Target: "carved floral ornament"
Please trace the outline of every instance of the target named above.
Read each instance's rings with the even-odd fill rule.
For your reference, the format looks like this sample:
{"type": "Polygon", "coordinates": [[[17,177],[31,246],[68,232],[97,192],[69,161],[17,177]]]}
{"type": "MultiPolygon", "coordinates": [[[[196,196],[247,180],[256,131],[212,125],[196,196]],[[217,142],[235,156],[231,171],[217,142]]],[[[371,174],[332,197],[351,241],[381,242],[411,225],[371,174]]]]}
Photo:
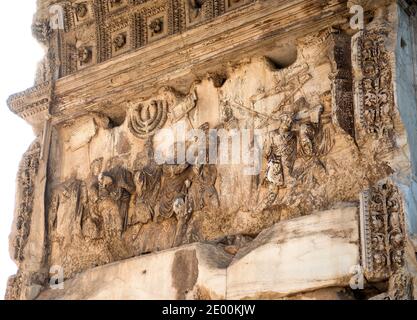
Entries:
{"type": "Polygon", "coordinates": [[[397,186],[391,180],[386,180],[367,190],[361,196],[361,220],[363,251],[363,261],[366,272],[370,280],[380,280],[388,278],[404,266],[405,229],[403,200],[400,192],[397,186]]]}
{"type": "Polygon", "coordinates": [[[127,42],[127,37],[125,33],[120,33],[122,34],[119,34],[114,38],[113,43],[116,50],[119,50],[125,47],[127,42]]]}
{"type": "MultiPolygon", "coordinates": [[[[324,79],[310,73],[312,66],[297,66],[276,72],[276,86],[272,86],[257,69],[248,76],[249,82],[260,74],[262,89],[237,85],[246,80],[236,77],[231,71],[219,97],[224,98],[219,105],[208,103],[204,94],[213,94],[202,85],[197,92],[202,95],[195,119],[205,107],[214,105],[221,114],[220,129],[243,129],[247,118],[259,117],[253,125],[258,125],[268,131],[268,142],[261,155],[264,167],[255,178],[246,179],[229,169],[192,162],[182,165],[156,164],[151,138],[167,124],[185,119],[196,106],[197,90],[186,96],[174,92],[156,95],[148,100],[134,100],[128,106],[125,126],[103,133],[107,138],[97,142],[97,151],[92,152],[90,170],[84,162],[75,179],[66,181],[55,190],[49,205],[47,230],[51,230],[48,244],[52,250],[48,253],[51,264],[64,263],[69,276],[90,268],[91,262],[98,265],[190,242],[205,241],[209,235],[199,228],[203,223],[223,232],[222,227],[228,228],[227,221],[219,218],[218,210],[234,202],[241,203],[249,201],[236,210],[258,213],[259,221],[269,214],[275,220],[291,219],[302,211],[308,214],[312,209],[300,201],[323,200],[332,205],[333,198],[317,189],[336,189],[340,185],[327,183],[326,179],[338,181],[340,176],[333,172],[347,168],[361,170],[348,162],[331,163],[337,152],[330,154],[339,133],[334,133],[332,124],[343,124],[342,129],[354,136],[351,123],[352,93],[344,89],[352,86],[350,55],[342,54],[350,49],[350,42],[343,39],[340,43],[336,41],[332,49],[335,62],[331,84],[327,82],[313,93],[305,88],[314,86],[324,79]],[[85,249],[94,243],[97,247],[97,257],[89,258],[90,252],[79,252],[80,244],[85,249]],[[147,142],[144,150],[141,142],[132,144],[132,135],[147,142]],[[287,217],[277,216],[284,205],[289,208],[287,217]],[[332,112],[336,114],[338,122],[331,123],[332,112]],[[107,144],[112,150],[112,158],[108,159],[107,144]],[[241,193],[238,197],[229,197],[225,194],[241,193]],[[148,247],[146,242],[152,242],[154,237],[158,239],[148,247]],[[309,191],[318,192],[310,197],[309,191]],[[159,238],[167,242],[159,243],[159,238]],[[154,230],[151,235],[147,230],[154,230]]],[[[370,280],[393,278],[404,265],[404,213],[401,195],[393,182],[386,181],[365,192],[362,198],[362,212],[364,265],[370,280]]],[[[372,89],[381,87],[380,67],[374,62],[380,60],[381,52],[363,43],[363,77],[372,81],[372,89]]],[[[171,31],[171,22],[168,15],[154,13],[142,21],[142,27],[151,29],[155,34],[171,31]]],[[[126,48],[135,41],[128,27],[111,29],[106,40],[114,48],[126,48]]],[[[92,46],[77,48],[79,62],[88,63],[93,58],[89,47],[94,49],[94,62],[99,49],[93,42],[82,41],[92,46]]],[[[16,243],[16,257],[21,261],[27,228],[23,225],[16,243]]],[[[30,217],[31,198],[27,197],[22,206],[22,212],[30,217]]],[[[57,183],[69,177],[53,173],[57,183]]],[[[407,280],[398,277],[399,287],[407,280]]],[[[313,209],[321,208],[322,203],[316,203],[313,209]]],[[[352,185],[361,183],[352,177],[352,185]]],[[[66,154],[72,166],[72,155],[66,154]]],[[[371,90],[363,96],[371,97],[371,90]]],[[[372,108],[380,104],[371,104],[368,108],[372,108]]],[[[36,171],[29,171],[29,178],[36,171]]],[[[217,83],[225,82],[222,77],[217,83]]],[[[358,194],[359,188],[351,193],[358,194]]]]}
{"type": "Polygon", "coordinates": [[[161,34],[164,30],[164,21],[163,17],[158,17],[151,21],[150,25],[149,23],[149,28],[151,32],[151,36],[153,36],[161,34]]]}
{"type": "Polygon", "coordinates": [[[379,30],[366,31],[359,40],[359,50],[360,64],[363,76],[361,83],[361,108],[360,113],[362,125],[368,133],[373,135],[379,139],[388,137],[392,134],[393,128],[392,126],[394,109],[394,101],[392,83],[392,75],[390,59],[385,44],[387,36],[387,31],[383,29],[379,30]]]}
{"type": "Polygon", "coordinates": [[[17,234],[14,240],[14,259],[20,262],[24,260],[24,250],[26,246],[30,231],[30,227],[34,203],[34,197],[35,179],[39,169],[40,153],[41,148],[39,142],[35,140],[24,155],[18,173],[18,186],[20,190],[20,202],[17,211],[17,221],[16,226],[17,230],[17,234]]]}

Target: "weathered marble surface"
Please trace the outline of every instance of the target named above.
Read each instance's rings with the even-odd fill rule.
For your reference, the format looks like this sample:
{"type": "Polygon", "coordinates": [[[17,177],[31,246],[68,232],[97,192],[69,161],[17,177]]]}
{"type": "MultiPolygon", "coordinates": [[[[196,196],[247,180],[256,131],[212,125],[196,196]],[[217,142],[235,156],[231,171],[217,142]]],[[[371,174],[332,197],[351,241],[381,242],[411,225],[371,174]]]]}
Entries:
{"type": "Polygon", "coordinates": [[[106,300],[118,299],[129,300],[164,300],[187,299],[224,299],[226,295],[226,268],[232,258],[221,248],[205,244],[195,244],[174,249],[122,261],[89,270],[65,282],[65,290],[49,290],[42,293],[38,299],[77,299],[106,300]]]}
{"type": "MultiPolygon", "coordinates": [[[[359,263],[358,223],[358,207],[348,207],[319,213],[289,221],[279,223],[263,232],[252,242],[240,250],[234,258],[226,253],[223,246],[206,244],[195,244],[118,262],[89,270],[65,282],[65,290],[47,290],[40,295],[39,299],[208,299],[282,298],[300,292],[314,291],[327,287],[347,287],[352,276],[351,268],[359,263]]],[[[330,295],[335,298],[340,289],[336,290],[330,295]]]]}
{"type": "Polygon", "coordinates": [[[411,299],[417,261],[409,238],[417,232],[416,74],[417,25],[415,0],[334,0],[312,1],[290,0],[207,0],[202,4],[185,0],[112,1],[108,0],[39,0],[32,31],[47,51],[32,88],[8,98],[9,108],[33,127],[37,137],[22,160],[18,176],[15,217],[10,240],[10,252],[20,271],[8,281],[7,299],[62,298],[196,299],[293,298],[337,297],[411,299]],[[366,273],[365,289],[356,295],[348,288],[353,266],[366,273]],[[68,286],[64,292],[50,291],[48,285],[54,265],[60,268],[68,286]],[[184,154],[171,155],[158,163],[157,156],[175,149],[195,153],[197,147],[211,144],[211,150],[198,150],[199,159],[181,159],[184,154]],[[351,25],[351,5],[363,6],[366,28],[351,25]],[[51,4],[56,4],[62,28],[52,28],[48,17],[51,4]],[[221,154],[236,139],[233,161],[221,162],[221,154]],[[208,142],[207,134],[214,131],[218,137],[208,142]],[[219,137],[229,133],[229,142],[219,137]]]}
{"type": "Polygon", "coordinates": [[[341,287],[348,286],[352,275],[352,267],[359,264],[360,260],[359,250],[358,207],[349,207],[324,212],[280,223],[271,228],[264,231],[247,247],[239,251],[228,270],[228,298],[232,299],[280,297],[300,292],[315,290],[325,287],[341,287]]]}

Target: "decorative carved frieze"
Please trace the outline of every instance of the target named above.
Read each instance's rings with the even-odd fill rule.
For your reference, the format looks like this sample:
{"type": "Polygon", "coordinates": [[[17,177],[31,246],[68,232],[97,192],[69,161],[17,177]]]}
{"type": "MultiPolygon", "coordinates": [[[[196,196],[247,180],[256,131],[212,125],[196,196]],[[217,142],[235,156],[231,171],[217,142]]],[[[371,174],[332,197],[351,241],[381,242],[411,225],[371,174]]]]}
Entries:
{"type": "Polygon", "coordinates": [[[7,102],[10,110],[31,123],[33,123],[32,118],[37,116],[47,111],[49,107],[50,100],[51,94],[51,85],[49,81],[38,85],[20,93],[10,96],[7,102]]]}
{"type": "MultiPolygon", "coordinates": [[[[200,69],[200,65],[208,65],[219,66],[217,58],[213,60],[213,54],[220,59],[234,58],[243,53],[236,49],[241,46],[246,48],[252,46],[254,38],[259,39],[259,47],[269,44],[272,37],[279,39],[286,35],[284,31],[292,20],[290,18],[293,14],[298,23],[305,25],[307,30],[314,29],[319,30],[320,26],[306,19],[307,17],[294,15],[306,6],[290,8],[290,15],[279,6],[266,10],[269,5],[263,2],[253,8],[248,4],[241,7],[238,15],[231,13],[215,19],[203,21],[212,23],[212,35],[207,40],[201,41],[208,34],[201,25],[188,28],[189,35],[186,46],[182,41],[166,38],[166,44],[154,42],[155,50],[139,50],[122,58],[116,58],[111,61],[111,70],[118,74],[123,74],[124,81],[117,86],[127,86],[136,92],[140,89],[143,93],[142,98],[155,94],[155,76],[173,80],[185,73],[178,74],[178,70],[183,70],[191,76],[197,72],[196,77],[204,76],[206,69],[200,69]],[[274,21],[282,21],[282,26],[275,30],[274,21]],[[254,28],[246,29],[251,22],[254,28]],[[225,48],[220,53],[217,48],[225,48]],[[249,31],[242,34],[241,29],[249,31]],[[239,24],[240,28],[231,27],[239,24]],[[241,20],[246,22],[240,26],[241,20]],[[268,36],[261,36],[266,32],[268,36]]],[[[97,63],[106,61],[112,57],[111,30],[118,32],[121,25],[131,34],[127,47],[129,51],[146,45],[145,32],[145,24],[142,13],[149,10],[151,2],[143,1],[129,2],[129,6],[118,13],[110,14],[100,1],[94,1],[94,21],[104,21],[100,23],[88,24],[77,27],[70,17],[73,17],[73,7],[64,5],[65,21],[65,30],[60,30],[60,53],[62,57],[59,62],[60,73],[63,78],[58,80],[55,89],[55,102],[50,111],[67,110],[63,112],[55,112],[56,121],[60,122],[68,116],[67,112],[80,114],[87,110],[85,102],[91,101],[93,109],[111,102],[118,105],[122,103],[115,95],[115,90],[92,88],[107,77],[107,66],[93,66],[97,63]],[[79,52],[81,48],[91,48],[92,58],[88,64],[80,63],[79,52]],[[91,67],[91,73],[83,72],[78,74],[80,81],[74,84],[73,78],[67,76],[86,67],[91,67]],[[130,13],[127,16],[121,13],[125,10],[130,13]],[[131,5],[134,5],[135,10],[128,10],[131,5]],[[78,93],[72,98],[73,91],[78,93]]],[[[326,19],[331,13],[336,15],[331,20],[335,20],[347,10],[344,1],[340,0],[324,9],[314,1],[308,4],[311,14],[318,20],[326,19]]],[[[181,1],[170,1],[170,9],[182,16],[178,19],[169,19],[168,26],[172,26],[172,35],[186,30],[181,1]]],[[[195,79],[177,83],[182,86],[177,88],[183,92],[195,79]]],[[[221,15],[226,11],[220,2],[212,9],[221,15]]],[[[9,105],[14,105],[18,95],[13,95],[9,101],[9,105]]],[[[27,99],[25,110],[33,108],[27,99]]],[[[49,78],[44,76],[39,78],[38,83],[49,78]]],[[[36,86],[29,91],[40,89],[36,86]]],[[[113,79],[108,79],[113,87],[113,79]]],[[[28,93],[23,91],[19,96],[28,93]]],[[[45,64],[50,65],[48,60],[45,64]]]]}
{"type": "MultiPolygon", "coordinates": [[[[80,44],[84,47],[88,45],[98,48],[93,59],[94,63],[106,61],[112,57],[127,52],[168,36],[182,32],[188,28],[208,21],[229,11],[254,2],[253,0],[172,0],[168,1],[152,0],[78,0],[73,3],[63,1],[55,4],[62,7],[62,11],[56,11],[61,15],[63,30],[49,28],[48,20],[38,20],[33,26],[34,33],[37,39],[48,46],[53,50],[60,53],[58,58],[61,62],[60,78],[78,70],[68,66],[74,65],[73,59],[77,59],[75,54],[67,54],[68,47],[80,44]],[[94,35],[95,43],[84,43],[83,37],[89,34],[94,35]],[[54,41],[47,43],[52,36],[54,41]]],[[[78,64],[78,69],[83,66],[78,64]]]]}
{"type": "Polygon", "coordinates": [[[380,28],[373,28],[370,30],[361,31],[355,42],[357,53],[357,60],[360,76],[356,77],[357,106],[359,125],[361,131],[365,135],[369,135],[375,139],[386,144],[387,148],[392,142],[395,104],[394,97],[393,84],[392,65],[390,56],[386,48],[389,32],[385,27],[381,26],[380,28]]]}
{"type": "Polygon", "coordinates": [[[405,268],[400,268],[402,269],[397,270],[391,278],[389,282],[388,294],[389,300],[409,300],[413,299],[412,290],[412,277],[409,271],[405,268]]]}
{"type": "Polygon", "coordinates": [[[362,261],[368,281],[377,281],[389,278],[404,266],[404,250],[406,234],[404,222],[404,206],[402,196],[398,187],[395,183],[388,179],[363,192],[361,196],[361,223],[362,245],[362,261]]]}
{"type": "Polygon", "coordinates": [[[24,250],[29,236],[34,203],[34,199],[35,179],[38,171],[41,147],[38,141],[35,141],[24,155],[19,168],[17,180],[17,187],[18,201],[16,210],[16,233],[14,238],[12,241],[12,246],[14,250],[13,257],[15,261],[21,262],[25,259],[24,250]]]}
{"type": "MultiPolygon", "coordinates": [[[[379,157],[379,141],[389,139],[394,133],[400,142],[407,140],[400,122],[394,126],[394,65],[391,60],[389,26],[379,28],[372,26],[354,36],[347,30],[349,13],[345,0],[314,1],[194,0],[86,0],[56,1],[63,4],[64,28],[50,30],[42,23],[51,0],[41,1],[34,28],[40,40],[49,46],[44,72],[40,78],[49,81],[8,99],[10,109],[44,131],[41,146],[36,141],[25,155],[19,171],[16,222],[11,238],[11,252],[20,268],[17,275],[9,280],[7,299],[33,298],[46,287],[49,267],[61,266],[67,284],[76,274],[103,265],[196,242],[211,242],[229,255],[244,256],[256,267],[257,260],[247,255],[254,235],[264,244],[274,224],[281,230],[291,218],[303,226],[280,239],[299,261],[297,253],[311,251],[322,240],[329,262],[317,257],[305,259],[306,268],[324,263],[329,271],[328,283],[346,287],[348,269],[362,263],[367,281],[379,283],[368,295],[378,294],[383,281],[390,285],[383,298],[402,299],[410,297],[410,276],[406,261],[405,205],[400,188],[388,176],[393,172],[406,179],[409,161],[406,152],[387,152],[386,157],[379,157]],[[348,264],[339,266],[346,252],[335,254],[334,242],[341,240],[349,247],[348,264]],[[325,232],[318,236],[309,231],[314,224],[319,224],[325,232]],[[338,208],[346,208],[354,219],[345,220],[338,208]],[[306,250],[292,250],[305,245],[306,239],[313,245],[306,250]],[[359,196],[361,205],[360,226],[357,222],[359,196]],[[357,230],[363,231],[360,244],[357,230]]],[[[255,296],[281,297],[286,293],[269,290],[254,272],[255,296]]],[[[315,273],[311,279],[314,288],[323,286],[323,279],[315,273]]],[[[304,276],[291,271],[284,282],[294,276],[303,282],[304,276]]],[[[142,280],[150,276],[148,266],[139,273],[142,280]]],[[[276,264],[290,271],[287,264],[276,264]]]]}

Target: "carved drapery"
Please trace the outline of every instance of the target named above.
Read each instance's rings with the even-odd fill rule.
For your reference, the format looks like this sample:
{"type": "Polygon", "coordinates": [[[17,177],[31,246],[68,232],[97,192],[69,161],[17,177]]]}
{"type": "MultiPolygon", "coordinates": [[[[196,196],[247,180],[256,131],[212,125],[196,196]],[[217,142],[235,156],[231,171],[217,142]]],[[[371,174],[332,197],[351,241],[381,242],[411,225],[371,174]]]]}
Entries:
{"type": "MultiPolygon", "coordinates": [[[[362,189],[371,166],[376,172],[368,181],[378,181],[389,174],[381,169],[379,159],[374,161],[360,155],[370,153],[367,145],[356,144],[347,136],[356,137],[354,116],[362,116],[363,121],[357,121],[359,129],[378,137],[390,136],[391,118],[384,119],[386,108],[394,109],[392,96],[385,95],[380,86],[393,81],[385,43],[387,34],[380,30],[361,32],[357,42],[360,77],[355,79],[361,101],[354,113],[352,65],[349,34],[326,27],[325,32],[308,36],[298,47],[298,58],[291,67],[277,69],[267,58],[246,60],[224,68],[221,72],[228,79],[196,75],[184,82],[183,73],[176,78],[154,73],[155,64],[162,61],[148,51],[156,63],[141,63],[148,68],[156,85],[171,85],[184,92],[195,79],[201,80],[187,96],[170,89],[155,95],[155,89],[145,92],[143,86],[132,86],[132,79],[142,79],[143,73],[122,72],[115,68],[105,79],[97,78],[98,89],[114,92],[106,101],[94,98],[95,89],[87,93],[64,91],[56,100],[58,113],[51,112],[58,129],[54,143],[47,190],[59,194],[49,205],[49,235],[56,233],[61,237],[49,237],[48,265],[63,264],[66,278],[95,266],[191,242],[217,238],[221,234],[259,233],[273,223],[329,208],[342,202],[355,200],[362,189]],[[204,164],[156,165],[153,155],[153,138],[159,129],[181,121],[190,129],[198,127],[204,122],[203,128],[246,129],[262,129],[269,134],[269,144],[262,150],[264,155],[259,173],[250,178],[242,177],[239,170],[204,164]],[[100,126],[91,138],[83,127],[72,126],[81,114],[70,109],[78,98],[84,110],[102,112],[112,119],[127,114],[125,122],[114,126],[100,126]],[[68,144],[82,137],[83,145],[68,149],[68,144]],[[378,34],[383,35],[371,44],[365,42],[378,34]],[[252,217],[245,226],[248,211],[252,217]],[[236,202],[236,208],[228,208],[236,202]]],[[[65,9],[66,21],[62,36],[62,76],[180,32],[249,1],[129,1],[85,1],[74,1],[65,9]],[[184,9],[187,14],[173,21],[171,10],[177,13],[184,9]],[[77,46],[71,42],[73,36],[79,40],[77,46]]],[[[397,187],[389,181],[367,190],[362,197],[362,211],[364,264],[369,280],[394,279],[403,269],[404,229],[402,200],[397,187]]],[[[197,65],[193,50],[183,49],[177,56],[186,55],[192,65],[197,65]]],[[[17,97],[12,101],[16,110],[31,101],[17,97]]],[[[11,288],[22,282],[23,275],[19,274],[10,281],[11,288]]],[[[110,61],[123,61],[133,70],[139,63],[131,63],[123,58],[110,61]]],[[[79,73],[95,78],[91,68],[79,73]]],[[[181,67],[176,61],[170,61],[172,66],[181,67]]],[[[210,64],[206,70],[215,71],[215,67],[210,64]]],[[[19,296],[12,289],[10,297],[19,296]]],[[[72,76],[61,80],[71,82],[72,76]]],[[[206,42],[207,48],[215,42],[206,42]]]]}

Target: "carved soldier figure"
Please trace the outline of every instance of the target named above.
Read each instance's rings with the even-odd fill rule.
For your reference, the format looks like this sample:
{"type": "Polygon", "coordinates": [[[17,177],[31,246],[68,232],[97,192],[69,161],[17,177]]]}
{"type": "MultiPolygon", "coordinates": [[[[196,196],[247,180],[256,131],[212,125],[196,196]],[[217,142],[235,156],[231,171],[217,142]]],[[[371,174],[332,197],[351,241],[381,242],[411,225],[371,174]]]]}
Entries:
{"type": "Polygon", "coordinates": [[[215,185],[217,178],[217,170],[215,165],[195,165],[193,168],[193,176],[192,183],[190,191],[193,202],[194,209],[198,211],[208,207],[212,209],[217,209],[220,205],[217,191],[215,185]]]}
{"type": "Polygon", "coordinates": [[[136,188],[136,192],[132,198],[131,207],[129,210],[128,226],[133,226],[139,224],[145,224],[153,220],[156,216],[155,209],[158,203],[158,199],[161,187],[162,169],[161,167],[157,165],[154,159],[153,144],[152,137],[149,137],[145,144],[145,152],[139,153],[134,165],[135,169],[134,175],[133,177],[136,188]]]}
{"type": "Polygon", "coordinates": [[[101,211],[103,218],[105,231],[114,231],[119,237],[127,229],[128,210],[131,196],[135,191],[135,187],[131,173],[120,165],[119,165],[99,175],[99,198],[105,202],[100,204],[104,207],[101,211]]]}
{"type": "Polygon", "coordinates": [[[269,133],[267,139],[266,151],[268,162],[268,168],[266,176],[268,181],[278,187],[284,187],[291,181],[294,164],[296,159],[297,143],[297,139],[295,134],[292,130],[294,119],[294,114],[289,112],[281,115],[279,119],[279,127],[269,133]]]}
{"type": "Polygon", "coordinates": [[[138,224],[138,223],[145,224],[154,219],[155,215],[155,210],[161,185],[162,169],[157,166],[149,165],[134,174],[134,181],[136,188],[136,193],[134,197],[132,212],[129,217],[128,225],[131,226],[138,224]]]}
{"type": "Polygon", "coordinates": [[[295,162],[297,158],[298,144],[299,144],[300,154],[307,162],[306,166],[308,167],[309,161],[318,163],[323,170],[324,166],[320,161],[319,157],[329,152],[332,146],[330,139],[327,132],[324,133],[317,129],[320,123],[320,118],[323,111],[324,107],[320,105],[314,108],[310,108],[305,98],[300,98],[295,102],[293,107],[296,111],[287,111],[283,112],[278,116],[277,123],[269,125],[266,144],[266,155],[268,163],[266,173],[266,181],[269,182],[268,188],[269,193],[264,200],[263,208],[272,206],[276,199],[280,188],[285,188],[294,183],[294,176],[296,176],[294,169],[295,162]]]}
{"type": "Polygon", "coordinates": [[[193,167],[193,172],[192,183],[190,191],[194,210],[198,211],[208,207],[212,209],[216,209],[220,206],[218,194],[215,186],[218,174],[216,166],[209,163],[209,132],[210,128],[208,123],[205,123],[198,128],[204,132],[205,141],[198,141],[199,137],[195,137],[197,143],[205,144],[204,151],[200,150],[199,156],[195,158],[195,163],[193,167]],[[199,163],[200,160],[204,163],[199,163]]]}
{"type": "Polygon", "coordinates": [[[158,216],[166,219],[172,217],[174,213],[173,210],[173,206],[174,202],[178,197],[185,196],[186,192],[186,186],[185,182],[188,178],[188,174],[187,170],[189,167],[188,163],[180,165],[164,165],[163,168],[163,185],[162,183],[160,202],[158,216]]]}
{"type": "Polygon", "coordinates": [[[184,183],[185,190],[185,194],[177,197],[174,201],[173,206],[173,211],[177,220],[177,224],[173,247],[182,245],[184,243],[184,239],[187,232],[188,223],[191,217],[193,210],[188,193],[191,185],[191,181],[187,179],[184,183]]]}
{"type": "Polygon", "coordinates": [[[83,220],[82,228],[84,237],[91,239],[96,239],[100,238],[100,227],[102,223],[99,211],[98,203],[99,199],[99,176],[102,170],[103,158],[100,158],[93,161],[90,167],[90,174],[86,181],[87,196],[88,202],[88,211],[83,220]]]}
{"type": "Polygon", "coordinates": [[[234,115],[232,107],[231,107],[227,101],[222,102],[224,106],[221,111],[221,124],[218,129],[224,128],[222,129],[230,130],[237,129],[239,128],[239,124],[238,120],[234,115]]]}
{"type": "Polygon", "coordinates": [[[300,127],[299,138],[299,142],[302,154],[305,158],[310,159],[314,157],[315,152],[314,139],[315,139],[316,131],[313,125],[309,123],[305,124],[302,124],[300,127]]]}
{"type": "Polygon", "coordinates": [[[50,209],[50,230],[55,230],[57,236],[67,242],[71,241],[72,237],[81,235],[81,225],[83,216],[87,206],[87,197],[85,185],[82,181],[78,180],[73,176],[72,178],[62,184],[58,189],[53,197],[50,209]]]}
{"type": "Polygon", "coordinates": [[[280,115],[277,128],[273,127],[274,129],[268,132],[266,146],[267,167],[266,172],[265,179],[268,183],[268,193],[261,201],[260,206],[258,206],[257,210],[263,210],[273,205],[277,197],[280,188],[285,188],[292,180],[292,175],[297,153],[297,139],[295,134],[292,129],[294,121],[294,114],[290,112],[285,112],[280,115]]]}

